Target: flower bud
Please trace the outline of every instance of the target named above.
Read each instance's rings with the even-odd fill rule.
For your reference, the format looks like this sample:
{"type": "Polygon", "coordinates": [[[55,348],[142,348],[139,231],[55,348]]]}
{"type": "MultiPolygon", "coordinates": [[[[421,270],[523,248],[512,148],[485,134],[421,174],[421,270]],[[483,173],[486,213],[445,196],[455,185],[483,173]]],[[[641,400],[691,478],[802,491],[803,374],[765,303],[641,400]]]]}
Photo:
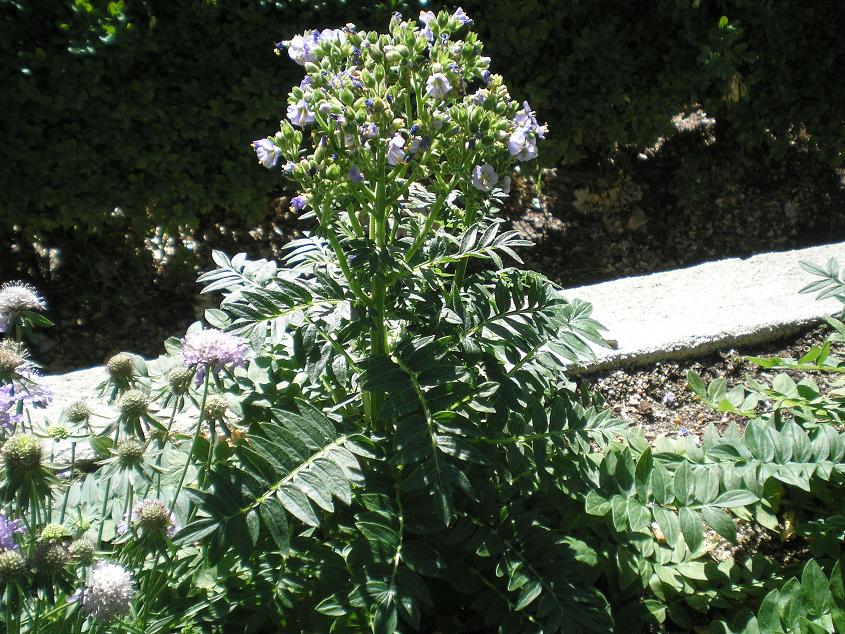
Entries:
{"type": "Polygon", "coordinates": [[[111,378],[117,380],[126,380],[135,377],[135,366],[132,358],[128,353],[122,352],[111,357],[106,364],[106,368],[111,378]]]}
{"type": "Polygon", "coordinates": [[[139,465],[142,461],[145,451],[145,446],[133,439],[127,439],[118,443],[116,448],[119,463],[123,468],[139,465]]]}
{"type": "Polygon", "coordinates": [[[133,418],[139,418],[147,413],[149,404],[149,400],[146,394],[136,389],[128,391],[122,398],[120,404],[120,412],[125,416],[133,418]]]}
{"type": "Polygon", "coordinates": [[[68,438],[70,435],[70,431],[65,425],[59,424],[53,424],[48,426],[47,430],[47,435],[54,439],[59,440],[68,438]]]}
{"type": "Polygon", "coordinates": [[[25,434],[17,434],[8,438],[2,448],[2,452],[8,470],[32,471],[36,469],[40,466],[42,457],[42,449],[40,443],[34,436],[25,434]]]}
{"type": "Polygon", "coordinates": [[[182,366],[178,366],[172,369],[171,369],[167,376],[168,385],[173,393],[177,395],[184,395],[188,390],[195,373],[192,369],[182,366]]]}
{"type": "Polygon", "coordinates": [[[53,541],[61,541],[67,534],[65,527],[63,525],[55,523],[50,523],[45,525],[41,532],[39,540],[44,542],[53,541]]]}

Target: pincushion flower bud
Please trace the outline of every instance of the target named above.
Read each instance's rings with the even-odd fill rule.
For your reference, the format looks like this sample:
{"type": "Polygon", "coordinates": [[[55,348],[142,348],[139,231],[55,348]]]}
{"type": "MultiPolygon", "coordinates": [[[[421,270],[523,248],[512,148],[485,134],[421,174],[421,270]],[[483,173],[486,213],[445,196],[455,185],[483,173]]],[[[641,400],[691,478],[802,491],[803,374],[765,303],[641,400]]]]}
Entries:
{"type": "Polygon", "coordinates": [[[58,541],[64,538],[67,533],[65,528],[63,525],[55,523],[50,523],[45,525],[41,532],[40,541],[58,541]]]}
{"type": "Polygon", "coordinates": [[[252,142],[252,147],[256,153],[259,163],[268,169],[273,168],[277,163],[281,155],[281,149],[273,142],[266,138],[257,140],[252,142]]]}
{"type": "Polygon", "coordinates": [[[178,366],[172,369],[171,369],[167,376],[168,384],[172,392],[177,395],[182,395],[186,393],[190,387],[190,383],[193,377],[194,373],[192,369],[182,366],[178,366]]]}
{"type": "Polygon", "coordinates": [[[106,368],[109,374],[112,379],[123,380],[130,379],[135,376],[135,366],[132,358],[128,353],[122,352],[111,357],[106,364],[106,368]]]}
{"type": "Polygon", "coordinates": [[[147,414],[149,405],[149,397],[140,390],[134,389],[125,393],[120,402],[120,410],[123,415],[134,418],[139,418],[147,414]]]}
{"type": "Polygon", "coordinates": [[[26,570],[26,564],[22,555],[16,550],[7,550],[0,553],[0,582],[7,583],[21,579],[24,575],[26,570]]]}
{"type": "Polygon", "coordinates": [[[82,597],[83,610],[97,620],[108,621],[128,613],[131,608],[131,602],[135,592],[133,587],[131,574],[122,566],[104,561],[95,565],[92,570],[90,583],[83,592],[82,597]]]}
{"type": "Polygon", "coordinates": [[[70,431],[67,426],[59,424],[53,424],[49,425],[46,431],[48,436],[56,440],[67,439],[70,435],[70,431]]]}
{"type": "Polygon", "coordinates": [[[490,192],[494,188],[498,181],[498,176],[492,166],[485,163],[486,164],[475,166],[472,172],[471,179],[472,185],[481,191],[490,192]]]}
{"type": "Polygon", "coordinates": [[[447,77],[442,73],[435,73],[429,77],[426,83],[426,93],[427,95],[436,99],[442,99],[447,96],[451,89],[451,85],[447,77]]]}
{"type": "Polygon", "coordinates": [[[162,501],[155,499],[144,499],[139,502],[133,507],[132,516],[132,523],[139,529],[148,534],[165,535],[163,534],[172,535],[175,531],[175,525],[173,517],[167,506],[162,501]]]}
{"type": "Polygon", "coordinates": [[[128,439],[118,442],[116,450],[119,464],[124,468],[138,465],[142,462],[145,450],[144,445],[132,439],[128,439]]]}
{"type": "Polygon", "coordinates": [[[40,466],[42,457],[42,449],[40,443],[34,436],[26,434],[17,434],[8,438],[2,448],[2,452],[7,468],[12,471],[32,471],[36,469],[40,466]]]}
{"type": "Polygon", "coordinates": [[[89,418],[91,414],[91,412],[86,402],[82,400],[78,400],[67,407],[65,411],[65,415],[68,421],[75,424],[81,423],[89,418]]]}

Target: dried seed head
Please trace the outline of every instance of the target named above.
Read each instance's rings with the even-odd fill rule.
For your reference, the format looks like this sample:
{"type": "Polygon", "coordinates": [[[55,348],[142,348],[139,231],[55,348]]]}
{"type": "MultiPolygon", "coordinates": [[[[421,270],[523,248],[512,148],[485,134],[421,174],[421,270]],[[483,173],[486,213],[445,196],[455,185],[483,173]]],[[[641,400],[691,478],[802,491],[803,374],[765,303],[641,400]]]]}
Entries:
{"type": "Polygon", "coordinates": [[[70,545],[68,550],[71,557],[83,565],[89,565],[93,562],[95,551],[93,544],[86,539],[83,538],[73,541],[70,545]]]}
{"type": "Polygon", "coordinates": [[[25,361],[24,357],[16,350],[9,346],[0,346],[0,375],[6,375],[15,373],[25,361]]]}
{"type": "Polygon", "coordinates": [[[61,572],[68,561],[68,551],[61,542],[54,541],[42,542],[37,543],[33,559],[33,564],[38,573],[51,576],[61,572]]]}
{"type": "Polygon", "coordinates": [[[168,507],[162,501],[155,499],[143,499],[134,506],[132,514],[132,520],[136,527],[149,534],[169,534],[172,530],[174,526],[173,518],[168,507]]]}
{"type": "Polygon", "coordinates": [[[2,448],[2,453],[6,463],[7,468],[11,470],[32,471],[40,466],[42,457],[42,449],[40,443],[34,436],[26,434],[17,434],[8,438],[2,448]]]}
{"type": "Polygon", "coordinates": [[[122,414],[129,417],[138,418],[146,414],[148,410],[149,402],[147,395],[140,391],[133,389],[125,393],[120,402],[120,409],[122,414]]]}
{"type": "Polygon", "coordinates": [[[187,392],[194,375],[194,371],[187,367],[179,366],[172,369],[168,374],[167,380],[170,388],[173,393],[177,395],[182,395],[187,392]]]}
{"type": "Polygon", "coordinates": [[[78,424],[86,420],[90,417],[91,413],[90,409],[85,401],[79,400],[66,407],[65,414],[66,418],[72,423],[78,424]]]}
{"type": "Polygon", "coordinates": [[[145,452],[145,446],[133,439],[128,439],[118,443],[117,448],[117,452],[118,460],[121,466],[126,467],[134,466],[141,463],[145,452]]]}
{"type": "Polygon", "coordinates": [[[0,553],[0,581],[7,583],[20,579],[24,576],[26,569],[26,564],[20,552],[16,550],[5,550],[0,553]]]}
{"type": "Polygon", "coordinates": [[[135,366],[132,358],[128,353],[122,352],[111,357],[107,362],[106,367],[109,374],[112,379],[123,380],[129,379],[135,377],[135,366]]]}
{"type": "Polygon", "coordinates": [[[206,400],[204,410],[204,414],[207,419],[213,421],[220,421],[224,419],[228,410],[228,403],[224,396],[216,395],[211,395],[206,400]]]}

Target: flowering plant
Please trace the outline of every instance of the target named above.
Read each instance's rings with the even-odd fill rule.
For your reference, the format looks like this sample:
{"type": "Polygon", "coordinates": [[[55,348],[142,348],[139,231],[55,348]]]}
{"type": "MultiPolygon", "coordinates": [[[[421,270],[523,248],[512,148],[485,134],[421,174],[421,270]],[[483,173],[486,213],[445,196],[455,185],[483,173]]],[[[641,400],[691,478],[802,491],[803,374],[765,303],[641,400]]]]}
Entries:
{"type": "MultiPolygon", "coordinates": [[[[526,242],[497,218],[515,164],[533,159],[546,132],[527,104],[511,99],[500,77],[493,75],[461,9],[408,20],[395,16],[386,35],[345,28],[306,32],[276,46],[304,68],[306,78],[290,94],[280,132],[252,143],[261,165],[282,171],[300,190],[290,204],[314,230],[292,244],[282,264],[214,253],[218,269],[200,276],[207,292],[221,292],[224,300],[154,362],[123,352],[109,359],[100,393],[111,404],[105,413],[81,401],[68,406],[60,418],[38,427],[25,408],[45,398],[18,339],[0,345],[0,500],[0,610],[8,632],[411,632],[626,632],[672,620],[684,627],[694,623],[687,611],[737,606],[783,580],[774,566],[722,563],[709,587],[705,530],[735,542],[738,534],[730,513],[771,526],[783,495],[772,474],[809,492],[838,484],[845,444],[837,430],[755,419],[744,437],[734,429],[649,443],[567,379],[564,369],[604,342],[589,309],[537,273],[504,266],[526,242]]],[[[35,326],[43,301],[29,289],[12,297],[9,324],[35,326]]],[[[808,565],[807,589],[835,583],[808,565]]]]}

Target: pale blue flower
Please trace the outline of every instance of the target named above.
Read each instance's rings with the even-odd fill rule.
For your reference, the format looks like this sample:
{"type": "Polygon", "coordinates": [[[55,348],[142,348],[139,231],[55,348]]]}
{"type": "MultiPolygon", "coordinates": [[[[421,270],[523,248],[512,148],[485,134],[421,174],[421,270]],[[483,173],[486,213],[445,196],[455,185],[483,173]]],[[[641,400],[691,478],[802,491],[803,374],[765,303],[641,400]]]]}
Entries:
{"type": "Polygon", "coordinates": [[[366,140],[373,139],[378,135],[379,131],[378,127],[373,123],[367,123],[360,126],[359,131],[363,139],[366,140]]]}
{"type": "Polygon", "coordinates": [[[309,108],[305,100],[301,99],[295,104],[290,104],[287,109],[287,117],[295,126],[303,127],[306,125],[315,121],[315,115],[309,108]]]}
{"type": "Polygon", "coordinates": [[[434,38],[433,33],[430,27],[430,23],[436,19],[436,15],[431,11],[421,11],[419,18],[424,27],[422,30],[423,35],[431,42],[434,38]]]}
{"type": "Polygon", "coordinates": [[[467,25],[472,24],[472,21],[461,7],[458,7],[454,12],[452,16],[453,19],[457,19],[462,25],[467,25]]]}
{"type": "Polygon", "coordinates": [[[476,165],[471,175],[471,181],[473,186],[483,192],[490,192],[494,188],[498,181],[498,176],[494,169],[490,164],[476,165]]]}
{"type": "Polygon", "coordinates": [[[307,203],[307,198],[303,195],[298,195],[290,200],[290,208],[296,212],[301,212],[305,207],[307,203]]]}
{"type": "Polygon", "coordinates": [[[318,34],[314,31],[307,31],[302,35],[296,35],[290,41],[282,42],[282,45],[286,47],[290,58],[298,64],[303,65],[308,62],[316,62],[317,60],[314,50],[318,42],[318,34]]]}
{"type": "Polygon", "coordinates": [[[359,167],[353,164],[348,173],[348,177],[350,181],[358,183],[363,182],[364,178],[361,172],[359,167]]]}
{"type": "Polygon", "coordinates": [[[447,77],[442,73],[435,73],[428,78],[426,85],[426,94],[437,99],[444,99],[451,89],[451,85],[447,77]]]}
{"type": "Polygon", "coordinates": [[[328,28],[321,31],[317,39],[319,43],[330,42],[336,42],[342,46],[342,45],[346,43],[347,39],[346,33],[340,29],[330,29],[328,28]]]}
{"type": "Polygon", "coordinates": [[[0,551],[18,550],[18,546],[13,535],[26,531],[20,520],[8,520],[4,514],[0,513],[0,551]]]}
{"type": "Polygon", "coordinates": [[[510,154],[521,161],[529,161],[537,156],[537,149],[536,140],[533,134],[524,128],[518,126],[511,134],[508,141],[508,149],[510,154]]]}
{"type": "Polygon", "coordinates": [[[206,329],[188,333],[182,341],[182,356],[184,364],[188,367],[197,367],[195,378],[197,384],[202,383],[208,370],[215,370],[227,367],[234,367],[241,366],[245,363],[249,350],[247,343],[241,338],[226,332],[215,329],[206,329]]]}
{"type": "Polygon", "coordinates": [[[531,109],[527,101],[523,102],[523,110],[516,114],[513,120],[516,127],[525,129],[535,134],[537,138],[544,139],[547,131],[546,126],[541,126],[538,122],[535,115],[531,109]]]}
{"type": "Polygon", "coordinates": [[[402,163],[405,159],[405,153],[402,148],[405,146],[405,140],[401,135],[397,133],[391,139],[388,144],[387,162],[392,166],[402,163]]]}
{"type": "Polygon", "coordinates": [[[266,168],[271,169],[276,165],[281,155],[281,149],[273,142],[266,138],[257,140],[252,142],[252,146],[255,151],[258,158],[258,162],[266,168]]]}

